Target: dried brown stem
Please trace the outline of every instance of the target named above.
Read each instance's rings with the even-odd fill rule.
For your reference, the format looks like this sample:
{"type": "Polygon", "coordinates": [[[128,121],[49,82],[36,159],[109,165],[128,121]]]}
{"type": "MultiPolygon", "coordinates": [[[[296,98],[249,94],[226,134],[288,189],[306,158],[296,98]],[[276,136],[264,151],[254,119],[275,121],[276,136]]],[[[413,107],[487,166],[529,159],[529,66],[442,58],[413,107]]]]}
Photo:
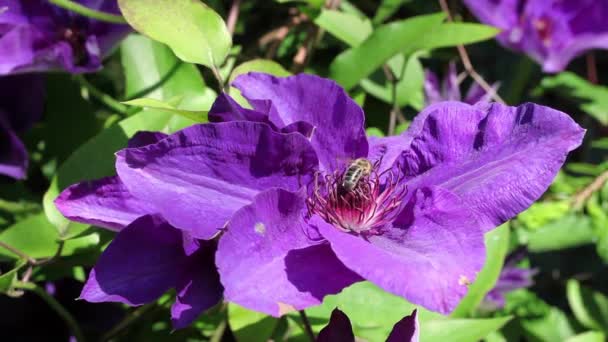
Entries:
{"type": "Polygon", "coordinates": [[[575,195],[573,197],[571,203],[571,207],[576,210],[582,208],[583,206],[593,193],[599,191],[604,185],[608,180],[608,171],[605,171],[598,176],[587,186],[575,195]]]}
{"type": "MultiPolygon", "coordinates": [[[[462,45],[458,45],[457,48],[460,58],[467,74],[487,92],[495,101],[500,103],[505,104],[505,101],[501,98],[493,87],[486,82],[480,74],[476,71],[464,46],[462,45]]],[[[446,0],[439,0],[439,3],[443,12],[445,12],[449,22],[453,22],[453,18],[451,14],[448,6],[446,0]]]]}
{"type": "Polygon", "coordinates": [[[586,56],[587,77],[590,83],[597,84],[599,83],[599,81],[596,62],[595,55],[593,52],[589,52],[586,56]]]}
{"type": "Polygon", "coordinates": [[[231,6],[228,17],[227,22],[227,26],[228,30],[231,35],[234,35],[234,33],[238,19],[240,11],[240,8],[241,0],[233,0],[232,6],[231,6]]]}

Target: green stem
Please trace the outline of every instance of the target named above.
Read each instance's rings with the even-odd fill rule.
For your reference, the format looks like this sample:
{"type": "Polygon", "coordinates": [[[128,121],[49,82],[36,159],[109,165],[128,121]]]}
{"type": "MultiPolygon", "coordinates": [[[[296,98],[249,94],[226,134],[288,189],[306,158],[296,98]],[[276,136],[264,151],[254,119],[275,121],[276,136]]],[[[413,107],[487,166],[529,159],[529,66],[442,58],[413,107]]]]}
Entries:
{"type": "Polygon", "coordinates": [[[76,75],[75,78],[82,86],[88,90],[90,94],[109,108],[121,115],[126,116],[127,111],[128,107],[115,99],[111,96],[103,92],[92,84],[82,75],[76,75]]]}
{"type": "Polygon", "coordinates": [[[316,340],[311,324],[304,310],[299,310],[300,317],[304,326],[304,329],[311,342],[315,342],[316,340]]]}
{"type": "Polygon", "coordinates": [[[92,18],[97,20],[102,21],[119,24],[125,24],[128,22],[121,16],[112,14],[100,11],[94,10],[82,5],[69,0],[49,0],[49,2],[55,4],[55,5],[84,16],[92,18]]]}
{"type": "Polygon", "coordinates": [[[68,326],[71,332],[78,342],[84,342],[85,340],[84,336],[77,322],[74,318],[54,297],[49,294],[44,290],[33,283],[17,283],[15,287],[33,292],[43,299],[65,322],[68,326]]]}

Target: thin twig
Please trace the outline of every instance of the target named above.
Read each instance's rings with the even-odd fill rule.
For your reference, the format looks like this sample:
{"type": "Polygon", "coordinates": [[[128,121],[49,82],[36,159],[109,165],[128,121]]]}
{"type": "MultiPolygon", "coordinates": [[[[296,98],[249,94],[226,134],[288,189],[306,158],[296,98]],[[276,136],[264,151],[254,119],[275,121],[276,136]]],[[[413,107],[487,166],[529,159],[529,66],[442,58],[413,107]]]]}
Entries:
{"type": "Polygon", "coordinates": [[[227,22],[227,26],[228,30],[232,37],[234,34],[239,15],[240,11],[240,8],[241,0],[233,0],[232,6],[231,6],[228,17],[227,22]]]}
{"type": "MultiPolygon", "coordinates": [[[[505,101],[501,98],[493,87],[486,82],[483,78],[475,69],[472,64],[469,56],[464,46],[462,45],[458,45],[457,48],[460,58],[466,71],[473,79],[477,83],[496,101],[505,105],[505,101]]],[[[448,6],[446,0],[439,0],[440,5],[442,10],[446,13],[447,18],[449,22],[453,22],[453,18],[451,14],[448,6]]]]}
{"type": "Polygon", "coordinates": [[[156,307],[156,302],[152,302],[144,305],[134,310],[101,337],[100,341],[107,341],[120,334],[124,330],[132,324],[141,318],[142,316],[156,307]]]}
{"type": "MultiPolygon", "coordinates": [[[[397,102],[397,85],[400,81],[400,78],[396,76],[386,63],[382,68],[386,78],[391,84],[391,100],[392,106],[389,119],[389,123],[388,134],[393,135],[396,127],[396,121],[401,124],[407,122],[397,102]]],[[[400,76],[403,77],[403,75],[400,76]]]]}
{"type": "Polygon", "coordinates": [[[132,94],[124,99],[124,101],[128,101],[146,96],[153,92],[162,86],[166,82],[172,78],[179,69],[182,64],[178,59],[175,63],[158,81],[151,85],[136,92],[136,93],[132,94]]]}
{"type": "Polygon", "coordinates": [[[49,2],[68,10],[77,13],[81,15],[101,21],[118,24],[126,24],[127,22],[122,16],[104,12],[95,10],[69,0],[49,0],[49,2]]]}
{"type": "Polygon", "coordinates": [[[597,84],[599,83],[597,68],[594,52],[589,52],[586,56],[587,77],[590,83],[597,84]]]}
{"type": "Polygon", "coordinates": [[[82,75],[76,75],[75,78],[91,95],[102,103],[107,107],[117,113],[125,117],[127,112],[128,107],[115,99],[111,96],[105,93],[96,87],[91,83],[82,75]]]}
{"type": "Polygon", "coordinates": [[[315,335],[312,329],[312,327],[308,318],[304,310],[299,310],[300,317],[304,326],[304,329],[311,342],[313,342],[316,340],[315,335]]]}
{"type": "Polygon", "coordinates": [[[84,342],[85,340],[84,335],[81,330],[76,320],[69,311],[62,306],[54,297],[41,288],[35,284],[31,283],[25,283],[21,282],[16,284],[15,287],[21,289],[27,290],[32,292],[36,294],[48,304],[65,322],[69,328],[71,332],[78,342],[84,342]]]}
{"type": "Polygon", "coordinates": [[[14,247],[9,245],[4,242],[0,241],[0,247],[2,247],[16,255],[23,259],[25,259],[28,263],[32,264],[36,262],[36,260],[20,250],[14,247]]]}
{"type": "Polygon", "coordinates": [[[265,58],[269,59],[273,59],[281,43],[287,36],[292,28],[299,25],[304,22],[308,21],[309,19],[305,14],[296,12],[292,12],[287,23],[263,35],[258,41],[258,47],[263,47],[269,44],[271,44],[266,53],[265,58]]]}
{"type": "Polygon", "coordinates": [[[601,190],[605,183],[608,182],[608,170],[602,173],[598,176],[587,186],[575,195],[573,197],[571,203],[572,208],[577,210],[583,207],[583,206],[593,193],[601,190]]]}

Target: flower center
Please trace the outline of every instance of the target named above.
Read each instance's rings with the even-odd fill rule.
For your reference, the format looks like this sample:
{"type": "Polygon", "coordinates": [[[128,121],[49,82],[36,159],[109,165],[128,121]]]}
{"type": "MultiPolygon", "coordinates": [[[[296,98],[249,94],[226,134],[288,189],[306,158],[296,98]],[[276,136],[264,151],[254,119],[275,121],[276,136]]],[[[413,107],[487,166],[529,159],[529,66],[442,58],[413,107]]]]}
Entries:
{"type": "Polygon", "coordinates": [[[316,214],[339,229],[347,232],[365,235],[375,235],[382,234],[384,228],[394,220],[399,213],[404,198],[407,192],[406,186],[402,184],[403,174],[397,174],[392,170],[387,170],[381,173],[377,170],[380,163],[376,161],[368,173],[361,174],[361,177],[354,181],[350,177],[353,172],[353,164],[341,171],[336,171],[332,174],[325,174],[317,173],[309,193],[307,203],[309,215],[316,214]]]}
{"type": "Polygon", "coordinates": [[[64,40],[69,44],[73,51],[74,61],[75,65],[86,65],[88,62],[88,54],[86,48],[86,37],[84,33],[80,30],[76,28],[66,28],[61,31],[62,39],[64,40]]]}
{"type": "Polygon", "coordinates": [[[552,35],[553,31],[552,27],[552,23],[550,19],[546,17],[543,17],[538,19],[533,22],[534,27],[537,31],[537,33],[542,42],[546,47],[550,47],[552,43],[552,35]]]}

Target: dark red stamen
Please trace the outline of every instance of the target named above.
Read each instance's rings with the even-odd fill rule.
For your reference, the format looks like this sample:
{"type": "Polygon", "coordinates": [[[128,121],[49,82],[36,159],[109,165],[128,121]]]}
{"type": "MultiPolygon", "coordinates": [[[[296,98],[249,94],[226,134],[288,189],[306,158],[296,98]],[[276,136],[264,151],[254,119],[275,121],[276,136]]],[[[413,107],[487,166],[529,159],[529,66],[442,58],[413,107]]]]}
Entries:
{"type": "Polygon", "coordinates": [[[342,186],[345,170],[326,175],[316,175],[307,203],[310,215],[316,214],[343,231],[366,235],[381,234],[384,227],[392,222],[400,212],[402,201],[407,192],[407,188],[402,184],[404,174],[395,175],[393,170],[386,170],[381,173],[377,173],[379,163],[375,163],[372,171],[369,175],[362,177],[352,191],[346,191],[342,186]]]}

